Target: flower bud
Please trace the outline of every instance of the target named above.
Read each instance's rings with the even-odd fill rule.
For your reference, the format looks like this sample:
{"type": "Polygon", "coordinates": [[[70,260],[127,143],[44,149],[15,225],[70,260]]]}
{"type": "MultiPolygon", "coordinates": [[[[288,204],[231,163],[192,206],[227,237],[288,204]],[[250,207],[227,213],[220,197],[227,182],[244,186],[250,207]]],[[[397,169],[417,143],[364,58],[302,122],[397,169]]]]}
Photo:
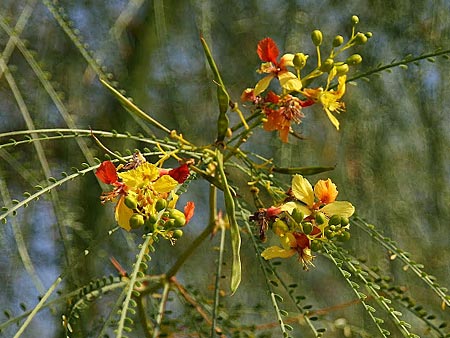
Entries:
{"type": "Polygon", "coordinates": [[[349,232],[347,231],[342,232],[339,236],[338,239],[338,240],[344,242],[342,241],[347,241],[349,240],[351,236],[349,232]]]}
{"type": "Polygon", "coordinates": [[[313,251],[317,251],[321,249],[322,247],[323,246],[321,241],[315,240],[311,242],[311,250],[313,251]]]}
{"type": "Polygon", "coordinates": [[[183,235],[183,231],[180,229],[176,229],[173,233],[172,237],[176,239],[178,239],[182,237],[183,235]]]}
{"type": "Polygon", "coordinates": [[[336,234],[332,231],[327,229],[324,233],[326,238],[331,240],[335,235],[336,234]]]}
{"type": "Polygon", "coordinates": [[[303,213],[300,209],[296,208],[294,210],[293,208],[292,215],[291,215],[293,218],[297,223],[303,222],[302,221],[304,217],[304,215],[303,213]]]}
{"type": "Polygon", "coordinates": [[[333,48],[334,47],[337,47],[341,45],[344,41],[344,39],[341,35],[337,35],[334,39],[332,43],[333,48]]]}
{"type": "Polygon", "coordinates": [[[174,220],[174,226],[177,227],[181,227],[185,225],[186,223],[186,219],[184,213],[177,209],[171,209],[169,213],[169,217],[174,220]]]}
{"type": "Polygon", "coordinates": [[[336,75],[338,76],[345,75],[349,70],[349,66],[346,64],[342,64],[338,66],[336,66],[336,75]]]}
{"type": "Polygon", "coordinates": [[[368,39],[372,37],[373,33],[372,35],[372,32],[366,32],[365,35],[368,39]]]}
{"type": "Polygon", "coordinates": [[[352,55],[346,59],[346,63],[349,65],[356,65],[362,62],[362,58],[361,55],[357,54],[354,54],[352,55]]]}
{"type": "Polygon", "coordinates": [[[303,229],[303,233],[307,235],[308,235],[312,232],[313,228],[313,226],[311,222],[302,222],[301,224],[303,229]]]}
{"type": "Polygon", "coordinates": [[[129,222],[130,226],[132,229],[136,229],[144,225],[144,219],[142,215],[140,214],[133,214],[130,218],[129,222]]]}
{"type": "Polygon", "coordinates": [[[337,215],[333,215],[329,220],[329,225],[339,225],[341,222],[341,216],[337,215]]]}
{"type": "Polygon", "coordinates": [[[277,219],[272,225],[272,231],[276,234],[278,235],[283,234],[289,230],[289,229],[286,223],[280,219],[277,219]]]}
{"type": "Polygon", "coordinates": [[[325,223],[326,219],[326,217],[322,212],[318,212],[315,216],[316,223],[320,225],[325,223]]]}
{"type": "Polygon", "coordinates": [[[143,226],[147,228],[145,230],[151,233],[152,233],[157,229],[156,220],[152,220],[150,216],[149,218],[145,220],[144,224],[145,225],[143,226]]]}
{"type": "Polygon", "coordinates": [[[155,206],[156,211],[158,211],[158,212],[166,208],[167,204],[167,201],[164,199],[161,198],[156,201],[155,206]]]}
{"type": "Polygon", "coordinates": [[[293,63],[295,68],[299,69],[303,69],[306,64],[308,56],[303,53],[296,53],[293,59],[293,63]]]}
{"type": "Polygon", "coordinates": [[[359,23],[359,17],[355,15],[354,14],[351,18],[352,25],[355,25],[359,23]]]}
{"type": "Polygon", "coordinates": [[[327,58],[322,64],[320,68],[321,71],[324,72],[330,72],[334,65],[334,60],[330,58],[327,58]]]}
{"type": "Polygon", "coordinates": [[[349,223],[349,219],[347,217],[343,217],[342,215],[341,220],[341,225],[343,226],[347,226],[349,223]]]}
{"type": "Polygon", "coordinates": [[[312,41],[315,46],[320,46],[322,42],[323,38],[322,32],[319,30],[314,30],[311,35],[311,37],[312,41]]]}
{"type": "Polygon", "coordinates": [[[133,197],[129,195],[127,195],[124,200],[125,205],[129,208],[132,209],[136,209],[137,205],[137,200],[133,197]]]}
{"type": "Polygon", "coordinates": [[[354,38],[354,42],[357,44],[364,44],[366,43],[368,39],[365,34],[364,34],[360,32],[359,33],[358,32],[354,38]]]}

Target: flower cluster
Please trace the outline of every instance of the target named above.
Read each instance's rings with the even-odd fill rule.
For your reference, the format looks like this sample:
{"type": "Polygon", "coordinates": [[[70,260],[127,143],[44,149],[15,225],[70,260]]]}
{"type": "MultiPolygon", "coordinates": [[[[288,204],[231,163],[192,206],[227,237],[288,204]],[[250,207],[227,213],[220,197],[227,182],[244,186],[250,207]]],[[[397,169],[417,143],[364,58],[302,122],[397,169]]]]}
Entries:
{"type": "Polygon", "coordinates": [[[359,54],[353,54],[344,61],[336,61],[335,58],[342,52],[353,46],[366,43],[371,33],[355,33],[355,26],[359,21],[358,17],[352,16],[352,37],[344,44],[343,36],[338,35],[334,38],[331,51],[327,58],[321,58],[320,47],[322,40],[322,33],[318,30],[313,31],[311,37],[317,51],[317,66],[307,75],[301,77],[301,71],[307,65],[308,56],[303,53],[285,54],[279,58],[279,50],[275,42],[268,37],[258,42],[257,53],[262,62],[257,72],[267,75],[258,81],[254,88],[248,88],[241,94],[241,100],[245,102],[252,102],[256,110],[265,114],[264,129],[269,131],[278,130],[280,138],[283,142],[287,142],[292,123],[300,123],[303,116],[302,108],[315,104],[320,104],[335,128],[339,130],[340,123],[335,115],[345,111],[345,105],[342,99],[346,90],[346,74],[351,66],[361,63],[362,59],[359,54]],[[305,87],[323,74],[328,74],[325,87],[321,86],[309,88],[305,87]],[[273,79],[277,79],[282,91],[279,95],[272,91],[268,91],[266,95],[262,95],[269,87],[273,79]]]}
{"type": "Polygon", "coordinates": [[[324,180],[319,180],[313,188],[307,179],[300,175],[294,175],[292,185],[288,192],[288,196],[283,204],[258,211],[249,219],[260,223],[260,236],[264,241],[268,227],[278,236],[281,246],[270,246],[262,252],[262,257],[266,259],[281,258],[287,258],[297,254],[305,269],[312,264],[313,258],[312,251],[318,250],[324,242],[337,239],[346,240],[350,239],[349,226],[349,219],[353,214],[355,209],[351,203],[346,201],[335,201],[338,194],[336,186],[330,179],[324,180]]]}
{"type": "Polygon", "coordinates": [[[174,169],[162,169],[146,161],[140,153],[136,153],[132,161],[125,165],[121,165],[116,168],[111,161],[103,161],[95,173],[99,180],[114,187],[112,191],[103,193],[101,197],[102,203],[117,200],[115,211],[115,218],[119,226],[128,231],[142,227],[148,232],[160,234],[164,237],[173,240],[181,237],[183,233],[181,229],[192,218],[195,206],[193,202],[187,202],[183,212],[175,208],[178,198],[175,189],[189,177],[189,166],[185,163],[174,169]]]}

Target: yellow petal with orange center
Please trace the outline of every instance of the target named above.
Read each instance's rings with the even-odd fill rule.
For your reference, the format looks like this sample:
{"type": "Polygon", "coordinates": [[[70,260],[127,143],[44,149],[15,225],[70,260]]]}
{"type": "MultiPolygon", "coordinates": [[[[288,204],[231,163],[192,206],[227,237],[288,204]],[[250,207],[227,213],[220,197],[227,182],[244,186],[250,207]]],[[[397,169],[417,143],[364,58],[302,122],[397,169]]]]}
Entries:
{"type": "Polygon", "coordinates": [[[329,178],[326,180],[319,180],[316,184],[314,188],[314,192],[317,199],[323,203],[328,204],[335,201],[336,198],[338,194],[337,188],[335,184],[329,178]]]}
{"type": "Polygon", "coordinates": [[[124,228],[125,230],[130,231],[131,227],[129,223],[129,221],[134,212],[133,211],[133,210],[127,207],[124,202],[125,196],[122,195],[119,200],[115,208],[115,218],[120,227],[124,228]]]}
{"type": "Polygon", "coordinates": [[[350,202],[346,201],[336,201],[326,205],[322,208],[320,210],[328,216],[330,217],[334,215],[338,215],[342,217],[346,217],[348,218],[352,216],[355,211],[354,207],[350,202]]]}
{"type": "Polygon", "coordinates": [[[294,197],[303,202],[309,207],[311,208],[313,206],[314,200],[314,193],[311,185],[308,180],[301,175],[297,174],[293,177],[292,184],[292,191],[294,195],[294,197]]]}

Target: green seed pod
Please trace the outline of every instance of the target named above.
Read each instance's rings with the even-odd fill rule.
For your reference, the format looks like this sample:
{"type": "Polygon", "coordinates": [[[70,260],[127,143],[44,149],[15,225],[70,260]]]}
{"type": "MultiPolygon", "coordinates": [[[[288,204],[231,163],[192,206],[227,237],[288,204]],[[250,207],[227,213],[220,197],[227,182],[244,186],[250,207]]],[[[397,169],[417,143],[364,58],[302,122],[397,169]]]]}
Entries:
{"type": "Polygon", "coordinates": [[[304,214],[303,213],[300,209],[296,208],[292,210],[292,218],[298,223],[302,222],[303,218],[304,218],[304,214]]]}
{"type": "Polygon", "coordinates": [[[136,209],[137,205],[137,200],[133,197],[129,195],[127,195],[124,200],[125,205],[129,208],[132,209],[136,209]]]}
{"type": "Polygon", "coordinates": [[[329,220],[329,223],[327,223],[331,226],[332,225],[339,225],[341,222],[341,216],[337,215],[333,215],[329,220]]]}
{"type": "Polygon", "coordinates": [[[314,45],[316,46],[320,46],[322,44],[323,36],[321,31],[319,30],[314,30],[311,34],[311,38],[314,45]]]}
{"type": "Polygon", "coordinates": [[[349,70],[349,66],[346,64],[342,64],[338,66],[336,66],[337,75],[336,73],[337,76],[345,75],[349,70]]]}
{"type": "Polygon", "coordinates": [[[293,63],[295,68],[299,69],[303,69],[306,64],[308,56],[303,53],[296,53],[293,59],[293,63]]]}
{"type": "Polygon", "coordinates": [[[364,44],[366,43],[368,39],[365,34],[358,32],[360,33],[357,33],[354,39],[355,43],[358,44],[364,44]]]}
{"type": "Polygon", "coordinates": [[[185,225],[186,223],[186,219],[184,213],[179,210],[175,209],[171,209],[169,212],[169,217],[174,220],[174,226],[177,227],[181,227],[185,225]]]}
{"type": "Polygon", "coordinates": [[[172,237],[176,239],[178,239],[182,237],[183,235],[183,231],[180,229],[176,229],[173,233],[172,237]]]}
{"type": "Polygon", "coordinates": [[[287,225],[283,220],[279,219],[277,219],[272,225],[272,231],[276,234],[278,235],[283,234],[289,230],[288,226],[287,225]]]}
{"type": "Polygon", "coordinates": [[[326,219],[326,217],[322,212],[318,212],[315,216],[316,223],[320,225],[325,223],[326,219]]]}
{"type": "Polygon", "coordinates": [[[322,64],[320,68],[321,71],[324,72],[330,72],[334,65],[334,60],[330,58],[327,58],[322,64]]]}
{"type": "Polygon", "coordinates": [[[341,45],[344,41],[344,40],[343,36],[339,35],[337,35],[333,40],[332,45],[333,47],[337,47],[341,45]]]}
{"type": "Polygon", "coordinates": [[[165,199],[161,199],[161,198],[156,201],[155,206],[156,211],[158,211],[158,212],[166,208],[167,206],[167,201],[165,199]]]}
{"type": "Polygon", "coordinates": [[[129,222],[130,226],[132,229],[136,229],[144,225],[144,217],[140,214],[133,214],[130,219],[129,222]]]}
{"type": "Polygon", "coordinates": [[[346,217],[341,217],[341,225],[343,226],[347,226],[349,223],[349,219],[346,217]]]}
{"type": "Polygon", "coordinates": [[[303,229],[303,233],[307,235],[308,235],[312,232],[313,228],[313,226],[311,222],[302,222],[301,224],[303,229]]]}
{"type": "Polygon", "coordinates": [[[346,59],[346,63],[349,65],[356,65],[362,62],[362,58],[361,55],[357,54],[354,54],[352,55],[346,59]]]}
{"type": "Polygon", "coordinates": [[[354,14],[351,18],[352,25],[355,25],[359,23],[359,17],[355,15],[354,14]]]}

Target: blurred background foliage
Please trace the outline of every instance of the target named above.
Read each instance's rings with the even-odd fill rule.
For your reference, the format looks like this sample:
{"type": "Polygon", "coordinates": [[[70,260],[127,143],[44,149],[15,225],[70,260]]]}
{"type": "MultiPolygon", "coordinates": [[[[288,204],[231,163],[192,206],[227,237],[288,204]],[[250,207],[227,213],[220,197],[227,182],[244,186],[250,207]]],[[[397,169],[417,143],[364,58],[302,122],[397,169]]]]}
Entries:
{"type": "MultiPolygon", "coordinates": [[[[357,50],[363,57],[363,63],[351,71],[349,78],[406,57],[450,48],[450,3],[444,0],[428,1],[293,1],[161,1],[65,1],[51,2],[2,0],[0,4],[0,55],[6,63],[0,79],[0,132],[45,128],[75,128],[149,134],[150,129],[130,116],[99,82],[96,73],[55,19],[49,8],[59,12],[76,31],[102,72],[111,78],[145,111],[196,144],[209,144],[215,140],[217,112],[215,88],[199,39],[201,33],[209,43],[232,99],[237,102],[243,89],[253,86],[261,76],[255,72],[260,62],[256,53],[257,42],[268,35],[276,41],[282,52],[302,52],[315,55],[309,32],[321,28],[326,46],[336,34],[349,36],[351,14],[360,17],[359,30],[374,32],[368,44],[357,50]],[[46,72],[45,77],[54,86],[67,114],[65,119],[34,73],[18,45],[7,54],[11,29],[24,23],[20,36],[23,46],[46,72]],[[27,121],[7,77],[11,76],[29,114],[27,121]]],[[[329,177],[338,184],[340,199],[352,201],[358,213],[405,249],[446,287],[450,280],[449,249],[449,149],[450,63],[445,57],[438,57],[352,81],[344,98],[348,111],[341,115],[341,130],[337,133],[318,107],[309,108],[299,128],[305,140],[291,139],[290,144],[282,144],[276,134],[258,130],[245,148],[274,160],[280,166],[337,165],[334,171],[313,177],[310,181],[329,177]]],[[[61,273],[66,273],[60,293],[65,293],[96,278],[116,273],[108,258],[112,255],[129,270],[136,254],[139,236],[118,231],[107,234],[115,226],[111,206],[102,206],[98,197],[102,191],[93,174],[89,173],[65,184],[9,219],[0,232],[0,251],[2,322],[34,306],[37,300],[61,273]],[[23,248],[28,251],[34,272],[23,261],[23,248]]],[[[279,271],[288,283],[295,283],[328,329],[328,337],[365,336],[371,325],[333,265],[320,255],[313,270],[304,273],[294,259],[284,262],[279,271]]],[[[40,150],[33,143],[0,149],[0,192],[5,206],[12,199],[23,199],[22,194],[51,176],[59,178],[62,172],[88,161],[74,138],[43,142],[40,150]],[[48,164],[48,173],[42,169],[41,150],[48,164]]],[[[222,298],[223,308],[235,318],[222,318],[239,328],[256,324],[258,337],[280,335],[264,286],[263,277],[248,236],[243,236],[243,282],[235,296],[222,298]]],[[[408,289],[419,302],[444,319],[448,319],[448,310],[442,311],[438,297],[430,295],[421,281],[411,281],[411,274],[368,236],[353,227],[351,241],[345,246],[357,256],[385,269],[398,286],[408,282],[408,289]]],[[[194,180],[183,199],[195,199],[198,210],[184,237],[174,247],[161,242],[151,262],[151,272],[163,273],[207,223],[208,184],[194,180]]],[[[215,269],[217,237],[205,241],[176,277],[206,304],[212,299],[212,279],[215,269]]],[[[41,312],[23,336],[61,337],[62,333],[61,318],[65,304],[41,312]]],[[[92,306],[80,325],[81,337],[87,337],[101,325],[100,318],[107,314],[108,302],[106,298],[92,306]]],[[[201,325],[191,310],[175,297],[169,306],[168,325],[201,325]]],[[[130,139],[111,139],[104,142],[110,149],[124,152],[145,146],[130,139]]],[[[93,155],[103,159],[103,152],[89,137],[80,140],[93,155]]],[[[294,319],[295,337],[312,337],[301,321],[294,319]]],[[[201,333],[181,333],[172,337],[205,336],[201,333]]],[[[5,330],[6,337],[17,329],[13,326],[5,330]]],[[[288,184],[290,177],[279,177],[288,184]]]]}

